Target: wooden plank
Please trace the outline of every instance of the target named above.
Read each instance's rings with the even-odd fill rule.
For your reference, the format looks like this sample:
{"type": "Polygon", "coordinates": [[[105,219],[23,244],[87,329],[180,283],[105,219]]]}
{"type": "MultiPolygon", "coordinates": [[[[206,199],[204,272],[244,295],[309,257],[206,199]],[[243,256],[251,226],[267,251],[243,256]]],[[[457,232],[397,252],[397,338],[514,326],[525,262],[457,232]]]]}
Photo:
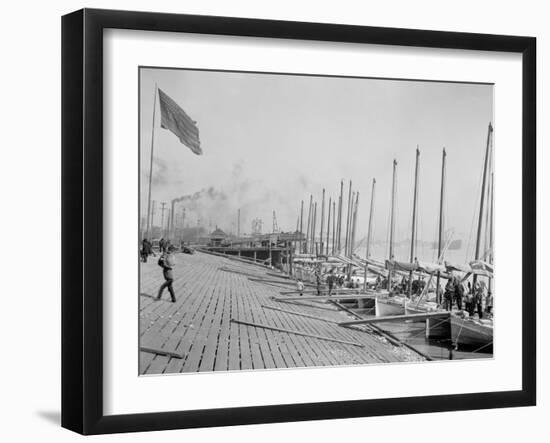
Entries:
{"type": "Polygon", "coordinates": [[[419,320],[431,318],[442,318],[447,317],[451,314],[448,312],[427,312],[429,313],[414,314],[398,315],[392,316],[376,317],[339,323],[340,326],[347,326],[363,324],[367,324],[381,322],[401,321],[412,320],[419,320]]]}
{"type": "MultiPolygon", "coordinates": [[[[279,349],[277,341],[274,337],[273,331],[262,330],[258,330],[257,333],[261,355],[266,369],[270,369],[278,367],[286,367],[286,365],[279,349]]],[[[250,319],[253,321],[264,321],[264,313],[259,307],[258,297],[255,288],[251,287],[248,281],[242,281],[242,294],[250,310],[250,319]]],[[[262,297],[266,297],[265,296],[262,292],[262,297]]]]}
{"type": "Polygon", "coordinates": [[[261,307],[265,309],[269,309],[278,311],[290,314],[295,315],[301,316],[307,318],[323,321],[325,322],[338,324],[338,321],[333,320],[313,315],[296,312],[295,311],[285,310],[278,308],[270,306],[262,305],[261,307]]]}
{"type": "Polygon", "coordinates": [[[350,294],[343,296],[345,295],[338,296],[334,295],[330,296],[306,296],[286,297],[272,296],[271,299],[278,301],[289,301],[312,300],[323,301],[338,300],[347,299],[351,300],[372,299],[376,297],[372,295],[356,295],[350,294]]]}
{"type": "Polygon", "coordinates": [[[167,356],[180,359],[182,359],[185,357],[181,354],[180,354],[170,351],[163,349],[155,349],[143,346],[140,346],[140,351],[154,354],[167,356]]]}
{"type": "Polygon", "coordinates": [[[255,323],[245,321],[237,319],[231,319],[231,321],[241,324],[258,328],[262,328],[269,329],[290,334],[300,335],[302,336],[340,343],[361,347],[365,346],[361,344],[356,342],[351,342],[342,340],[334,339],[327,337],[304,333],[303,332],[278,328],[272,326],[255,323]]]}

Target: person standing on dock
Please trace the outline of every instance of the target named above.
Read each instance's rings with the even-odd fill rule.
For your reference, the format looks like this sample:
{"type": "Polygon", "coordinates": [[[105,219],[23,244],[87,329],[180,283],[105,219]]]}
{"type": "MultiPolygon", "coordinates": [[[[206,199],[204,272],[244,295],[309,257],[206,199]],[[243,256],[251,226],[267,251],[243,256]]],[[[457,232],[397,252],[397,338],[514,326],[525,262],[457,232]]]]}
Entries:
{"type": "Polygon", "coordinates": [[[462,310],[462,303],[464,295],[464,288],[462,282],[457,278],[455,281],[454,295],[456,302],[456,303],[458,310],[462,310]]]}
{"type": "Polygon", "coordinates": [[[174,278],[173,273],[173,269],[175,262],[173,254],[174,247],[170,246],[166,252],[160,257],[158,263],[163,269],[163,276],[165,281],[160,287],[158,293],[157,300],[161,299],[163,291],[167,288],[170,294],[172,303],[176,303],[176,298],[175,293],[173,287],[173,282],[174,278]]]}
{"type": "Polygon", "coordinates": [[[485,283],[478,280],[474,286],[474,300],[478,315],[479,319],[483,319],[483,304],[485,300],[486,295],[485,288],[485,283]]]}
{"type": "Polygon", "coordinates": [[[320,296],[321,294],[321,276],[320,269],[317,267],[315,271],[315,277],[316,283],[317,295],[320,296]]]}
{"type": "Polygon", "coordinates": [[[300,280],[298,280],[297,283],[297,291],[299,294],[299,296],[303,296],[304,287],[304,283],[300,280]]]}
{"type": "Polygon", "coordinates": [[[333,271],[332,268],[329,272],[329,275],[327,276],[328,290],[328,295],[331,296],[335,281],[335,276],[333,275],[333,271]]]}
{"type": "Polygon", "coordinates": [[[449,311],[453,311],[452,310],[454,295],[455,286],[454,283],[454,277],[450,277],[452,278],[449,278],[445,287],[444,297],[445,305],[445,310],[449,311]]]}

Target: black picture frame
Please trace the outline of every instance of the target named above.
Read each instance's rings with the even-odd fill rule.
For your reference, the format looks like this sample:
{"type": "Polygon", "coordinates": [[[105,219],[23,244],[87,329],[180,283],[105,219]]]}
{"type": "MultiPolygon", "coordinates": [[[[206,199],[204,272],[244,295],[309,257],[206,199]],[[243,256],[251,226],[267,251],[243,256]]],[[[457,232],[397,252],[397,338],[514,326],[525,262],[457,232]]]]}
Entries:
{"type": "Polygon", "coordinates": [[[432,31],[205,16],[84,9],[62,17],[62,426],[82,434],[95,434],[342,418],[525,406],[536,405],[536,58],[536,38],[525,37],[432,31]],[[522,55],[522,168],[523,275],[521,305],[522,310],[522,389],[514,391],[295,404],[106,416],[103,411],[103,301],[102,297],[103,265],[103,31],[108,28],[307,40],[434,48],[446,48],[517,53],[522,55]]]}

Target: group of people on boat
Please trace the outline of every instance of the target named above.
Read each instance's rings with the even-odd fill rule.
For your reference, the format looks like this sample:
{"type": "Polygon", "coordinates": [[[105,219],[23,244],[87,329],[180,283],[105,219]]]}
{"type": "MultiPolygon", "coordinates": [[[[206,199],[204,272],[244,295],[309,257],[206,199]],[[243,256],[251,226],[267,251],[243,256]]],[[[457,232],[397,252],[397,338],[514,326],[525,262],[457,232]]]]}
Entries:
{"type": "Polygon", "coordinates": [[[476,312],[479,318],[492,315],[493,305],[493,293],[489,291],[485,282],[478,280],[473,284],[469,281],[467,282],[461,281],[458,277],[454,276],[447,280],[443,294],[443,300],[445,309],[449,311],[453,309],[455,303],[458,310],[463,310],[463,305],[465,310],[472,318],[476,312]]]}

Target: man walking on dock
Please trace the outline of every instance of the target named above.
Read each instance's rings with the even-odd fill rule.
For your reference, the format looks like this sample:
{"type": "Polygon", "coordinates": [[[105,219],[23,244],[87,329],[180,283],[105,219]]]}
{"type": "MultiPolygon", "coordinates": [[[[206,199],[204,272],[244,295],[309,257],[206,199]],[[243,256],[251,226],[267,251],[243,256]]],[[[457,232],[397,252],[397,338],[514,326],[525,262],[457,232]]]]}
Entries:
{"type": "Polygon", "coordinates": [[[175,247],[170,246],[166,252],[160,257],[158,263],[163,269],[163,274],[165,281],[160,287],[158,293],[157,300],[161,299],[164,289],[168,288],[171,298],[171,300],[174,304],[176,301],[175,293],[172,285],[174,279],[173,272],[173,268],[175,264],[175,261],[172,253],[175,247]]]}

